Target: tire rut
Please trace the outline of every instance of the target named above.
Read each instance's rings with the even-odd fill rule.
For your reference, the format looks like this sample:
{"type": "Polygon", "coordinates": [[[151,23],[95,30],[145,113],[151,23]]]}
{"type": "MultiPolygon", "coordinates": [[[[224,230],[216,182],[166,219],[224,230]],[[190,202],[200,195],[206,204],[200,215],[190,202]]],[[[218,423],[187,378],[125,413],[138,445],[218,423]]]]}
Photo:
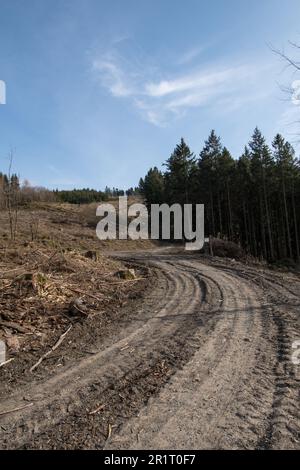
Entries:
{"type": "MultiPolygon", "coordinates": [[[[158,299],[154,295],[152,299],[146,301],[149,305],[147,314],[149,318],[144,320],[133,332],[116,343],[93,356],[83,360],[76,366],[66,370],[42,384],[37,386],[34,394],[30,393],[29,399],[35,404],[31,407],[12,416],[6,416],[1,419],[2,428],[7,429],[2,439],[3,447],[11,447],[11,442],[16,447],[24,446],[43,447],[45,440],[49,446],[49,428],[69,420],[64,418],[72,412],[78,415],[78,410],[82,408],[82,404],[92,400],[90,388],[98,381],[96,397],[104,396],[113,388],[121,387],[128,382],[128,377],[142,377],[149,368],[155,369],[163,360],[169,365],[168,370],[175,371],[180,364],[188,359],[195,345],[190,344],[189,348],[184,349],[184,344],[193,331],[199,327],[204,322],[196,315],[192,315],[196,306],[202,302],[202,292],[201,287],[194,277],[188,274],[178,273],[171,267],[166,270],[161,270],[161,281],[165,281],[165,294],[162,300],[158,299]],[[157,313],[153,314],[153,304],[157,313]]],[[[26,391],[22,390],[22,393],[5,402],[6,409],[12,408],[25,402],[21,399],[26,391]]],[[[161,265],[157,261],[154,268],[161,269],[161,265]]],[[[71,423],[67,422],[65,426],[67,431],[71,423]]]]}

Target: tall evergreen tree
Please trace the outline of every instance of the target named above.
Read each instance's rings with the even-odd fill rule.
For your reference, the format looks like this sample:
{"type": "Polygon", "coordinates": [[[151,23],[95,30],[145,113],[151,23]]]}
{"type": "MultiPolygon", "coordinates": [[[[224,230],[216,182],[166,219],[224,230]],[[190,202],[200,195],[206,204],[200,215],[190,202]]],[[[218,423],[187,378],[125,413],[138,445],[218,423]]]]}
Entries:
{"type": "Polygon", "coordinates": [[[190,180],[192,173],[194,173],[196,166],[194,154],[190,150],[183,137],[165,164],[166,168],[165,181],[166,199],[169,204],[178,203],[182,205],[190,202],[191,197],[190,186],[190,180]]]}
{"type": "Polygon", "coordinates": [[[272,163],[272,156],[270,150],[265,141],[265,139],[258,128],[256,127],[249,143],[251,160],[251,171],[254,185],[257,191],[257,205],[259,209],[260,219],[259,217],[260,236],[262,255],[266,258],[274,259],[273,242],[271,224],[271,219],[269,205],[269,196],[266,183],[266,179],[270,174],[272,163]]]}
{"type": "Polygon", "coordinates": [[[215,203],[217,183],[217,172],[218,160],[222,153],[221,139],[216,134],[214,130],[212,130],[200,154],[200,157],[198,162],[199,168],[199,178],[201,182],[201,191],[204,198],[203,201],[208,209],[206,213],[207,219],[210,228],[210,232],[213,236],[217,234],[216,225],[216,216],[215,203]]]}
{"type": "Polygon", "coordinates": [[[141,178],[139,184],[139,188],[142,195],[144,196],[147,205],[149,208],[151,204],[158,204],[163,203],[165,198],[164,177],[161,171],[159,171],[157,167],[154,167],[149,170],[144,179],[141,178]]]}

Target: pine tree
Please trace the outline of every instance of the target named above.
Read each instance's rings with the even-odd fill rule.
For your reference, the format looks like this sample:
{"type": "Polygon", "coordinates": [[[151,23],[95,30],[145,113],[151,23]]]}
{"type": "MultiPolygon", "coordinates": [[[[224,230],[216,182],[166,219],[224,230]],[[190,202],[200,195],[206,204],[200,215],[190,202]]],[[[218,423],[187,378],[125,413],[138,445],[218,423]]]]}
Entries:
{"type": "Polygon", "coordinates": [[[276,170],[275,174],[276,180],[276,185],[278,189],[278,192],[281,196],[278,201],[278,205],[283,208],[282,211],[284,214],[284,219],[281,224],[284,229],[283,234],[280,238],[281,246],[279,246],[280,254],[285,253],[287,247],[288,255],[291,259],[293,257],[290,224],[290,217],[288,209],[288,202],[287,185],[289,178],[290,169],[293,164],[293,157],[289,150],[289,148],[286,144],[285,139],[279,134],[277,134],[274,139],[272,144],[274,157],[276,162],[276,170]],[[284,245],[284,250],[283,252],[282,245],[284,245]]]}
{"type": "Polygon", "coordinates": [[[219,230],[221,234],[226,234],[232,240],[234,236],[232,208],[231,187],[233,184],[233,178],[235,170],[235,162],[227,148],[224,147],[221,154],[217,156],[216,165],[217,186],[218,196],[219,224],[219,230]],[[225,227],[223,223],[223,219],[225,223],[225,227]]]}
{"type": "Polygon", "coordinates": [[[238,238],[239,240],[245,248],[256,256],[258,255],[257,237],[256,234],[255,219],[256,207],[253,207],[253,201],[254,189],[253,180],[251,172],[251,160],[249,148],[246,146],[242,155],[237,161],[233,188],[235,204],[234,208],[237,220],[238,220],[238,238]]]}
{"type": "Polygon", "coordinates": [[[144,179],[141,178],[139,184],[139,189],[145,200],[148,207],[149,208],[151,204],[160,204],[164,202],[165,198],[164,177],[161,171],[159,171],[157,167],[154,167],[149,170],[144,179]]]}
{"type": "Polygon", "coordinates": [[[270,213],[269,206],[269,200],[266,182],[266,178],[270,175],[270,171],[272,166],[272,155],[259,129],[256,126],[251,141],[249,142],[251,161],[251,171],[253,179],[253,183],[257,189],[258,199],[258,204],[260,217],[259,221],[260,229],[260,238],[263,257],[266,259],[274,259],[274,255],[272,234],[270,213]]]}
{"type": "Polygon", "coordinates": [[[190,178],[196,167],[195,158],[193,154],[183,138],[181,138],[180,144],[178,144],[165,164],[166,168],[165,178],[166,190],[166,199],[169,204],[178,203],[182,205],[190,202],[191,197],[190,188],[190,178]]]}
{"type": "Polygon", "coordinates": [[[214,130],[212,130],[200,154],[200,157],[198,162],[199,168],[199,178],[201,182],[201,188],[204,198],[203,203],[209,208],[206,212],[206,218],[209,224],[209,231],[212,236],[217,234],[216,228],[215,209],[215,205],[217,182],[217,162],[222,153],[222,147],[220,138],[216,135],[214,130]]]}

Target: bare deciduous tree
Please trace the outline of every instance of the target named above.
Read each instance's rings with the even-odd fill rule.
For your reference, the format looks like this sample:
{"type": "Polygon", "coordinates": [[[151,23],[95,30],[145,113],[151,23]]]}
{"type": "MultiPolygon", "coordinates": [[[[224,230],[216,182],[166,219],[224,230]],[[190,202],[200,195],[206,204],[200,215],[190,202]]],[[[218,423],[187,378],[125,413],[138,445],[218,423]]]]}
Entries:
{"type": "MultiPolygon", "coordinates": [[[[287,69],[292,69],[295,78],[300,78],[300,45],[294,42],[290,41],[289,40],[289,44],[292,49],[292,53],[286,53],[284,49],[280,50],[270,46],[272,52],[276,54],[285,64],[287,69]],[[294,57],[294,52],[296,52],[296,57],[294,57]]],[[[292,85],[286,86],[281,86],[282,90],[289,95],[289,99],[291,98],[295,104],[300,105],[300,80],[295,80],[292,85]]],[[[300,120],[293,123],[300,125],[300,120]]]]}
{"type": "MultiPolygon", "coordinates": [[[[272,46],[270,46],[271,50],[282,59],[283,59],[286,64],[287,67],[292,67],[295,71],[299,71],[300,73],[300,62],[297,58],[295,59],[290,56],[283,50],[277,49],[272,46]]],[[[289,45],[294,49],[296,49],[298,54],[300,55],[300,45],[297,44],[293,42],[289,41],[289,45]]]]}
{"type": "Polygon", "coordinates": [[[16,238],[18,219],[19,194],[19,181],[17,176],[12,174],[13,159],[14,155],[12,149],[9,153],[9,165],[8,170],[7,181],[4,187],[4,196],[6,208],[8,212],[9,225],[10,235],[11,240],[15,240],[16,238]]]}

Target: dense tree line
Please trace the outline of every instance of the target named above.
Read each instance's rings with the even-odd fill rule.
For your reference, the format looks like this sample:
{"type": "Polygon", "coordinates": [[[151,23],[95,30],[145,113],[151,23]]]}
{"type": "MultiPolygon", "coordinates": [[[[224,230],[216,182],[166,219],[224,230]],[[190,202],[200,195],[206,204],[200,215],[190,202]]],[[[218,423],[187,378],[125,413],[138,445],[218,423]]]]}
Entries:
{"type": "Polygon", "coordinates": [[[26,204],[32,202],[61,202],[75,204],[87,204],[95,202],[107,201],[108,199],[126,195],[129,196],[133,196],[139,194],[139,187],[131,187],[126,190],[106,187],[104,191],[100,191],[88,188],[67,190],[59,190],[57,189],[53,191],[42,187],[34,187],[26,180],[20,183],[19,178],[16,174],[8,175],[4,173],[0,172],[0,209],[7,209],[10,202],[12,206],[26,204]]]}
{"type": "Polygon", "coordinates": [[[133,196],[140,195],[140,192],[139,187],[132,187],[128,188],[125,192],[125,193],[128,197],[133,196]]]}
{"type": "Polygon", "coordinates": [[[106,185],[104,192],[107,198],[111,198],[116,197],[123,196],[125,195],[125,191],[123,189],[115,188],[116,187],[111,188],[107,186],[106,185]]]}
{"type": "Polygon", "coordinates": [[[148,205],[155,203],[194,203],[203,203],[205,207],[205,234],[237,242],[242,245],[246,251],[257,257],[273,260],[289,258],[299,260],[300,206],[300,164],[290,143],[277,133],[270,148],[267,144],[260,130],[256,128],[249,143],[245,148],[244,152],[238,159],[234,159],[227,148],[223,146],[219,137],[212,131],[198,156],[194,155],[183,138],[164,165],[165,170],[161,171],[155,167],[150,169],[145,177],[140,180],[139,187],[148,205]]]}
{"type": "Polygon", "coordinates": [[[33,202],[65,202],[75,204],[80,204],[96,202],[100,202],[107,199],[107,193],[88,188],[68,190],[56,190],[52,191],[42,187],[33,187],[26,179],[21,185],[19,178],[16,174],[8,175],[0,172],[0,209],[8,209],[10,204],[13,207],[33,202]]]}
{"type": "Polygon", "coordinates": [[[74,204],[86,204],[94,202],[100,202],[107,199],[107,197],[105,193],[101,191],[96,190],[87,188],[82,189],[64,190],[55,190],[54,193],[58,201],[74,204]]]}
{"type": "Polygon", "coordinates": [[[96,202],[106,201],[111,198],[115,198],[123,195],[131,196],[135,195],[139,193],[139,188],[130,188],[126,190],[121,189],[113,187],[112,189],[106,186],[104,191],[100,191],[92,189],[86,188],[82,189],[64,190],[60,190],[53,191],[58,201],[65,202],[73,204],[82,204],[96,202]]]}
{"type": "Polygon", "coordinates": [[[132,196],[140,194],[139,187],[134,187],[136,188],[131,187],[126,190],[121,189],[113,187],[113,188],[106,186],[104,191],[107,198],[113,198],[121,196],[132,196]]]}

